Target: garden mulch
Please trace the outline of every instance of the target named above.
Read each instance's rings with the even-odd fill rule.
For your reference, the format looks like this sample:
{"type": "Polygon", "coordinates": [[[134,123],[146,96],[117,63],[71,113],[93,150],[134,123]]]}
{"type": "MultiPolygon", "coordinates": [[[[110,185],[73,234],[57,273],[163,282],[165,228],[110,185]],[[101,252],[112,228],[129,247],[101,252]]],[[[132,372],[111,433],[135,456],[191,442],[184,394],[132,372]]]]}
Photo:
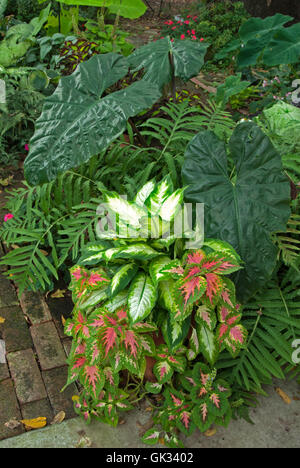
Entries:
{"type": "MultiPolygon", "coordinates": [[[[76,385],[72,384],[64,392],[60,392],[66,382],[68,369],[66,361],[68,352],[70,348],[70,339],[63,334],[63,317],[67,318],[72,312],[72,302],[69,296],[61,298],[51,298],[51,292],[48,299],[37,293],[25,292],[19,300],[16,287],[3,273],[6,267],[0,266],[0,341],[0,345],[5,343],[5,356],[0,346],[0,441],[20,434],[27,431],[22,423],[17,424],[22,419],[47,418],[47,424],[51,423],[56,415],[63,410],[66,420],[75,416],[73,408],[72,396],[79,392],[76,385]]],[[[0,195],[0,219],[3,220],[4,191],[0,195]]],[[[0,259],[4,253],[3,246],[0,242],[0,259]]]]}

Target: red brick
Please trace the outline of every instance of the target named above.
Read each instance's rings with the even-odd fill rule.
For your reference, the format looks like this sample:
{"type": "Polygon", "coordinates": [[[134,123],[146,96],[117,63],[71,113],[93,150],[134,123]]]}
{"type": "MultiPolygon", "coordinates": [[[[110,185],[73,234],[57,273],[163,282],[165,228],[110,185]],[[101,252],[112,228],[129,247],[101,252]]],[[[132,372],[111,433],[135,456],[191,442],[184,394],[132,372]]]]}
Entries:
{"type": "Polygon", "coordinates": [[[42,399],[47,397],[45,387],[32,349],[29,349],[7,354],[7,360],[15,386],[16,393],[19,401],[23,404],[42,399]]]}
{"type": "Polygon", "coordinates": [[[61,390],[65,385],[67,381],[68,366],[58,368],[42,372],[42,374],[50,401],[55,414],[59,413],[60,411],[64,411],[66,414],[66,419],[73,417],[76,415],[73,408],[73,403],[72,396],[78,394],[77,386],[73,383],[66,388],[62,393],[61,390]]]}
{"type": "Polygon", "coordinates": [[[28,326],[21,308],[19,307],[7,307],[0,310],[0,316],[4,318],[5,322],[0,325],[0,332],[2,335],[5,342],[6,348],[6,353],[13,352],[32,347],[32,341],[28,326]]]}
{"type": "Polygon", "coordinates": [[[16,429],[11,429],[4,424],[14,419],[18,421],[22,419],[12,380],[8,379],[0,382],[0,400],[1,404],[0,419],[0,440],[15,436],[20,434],[24,432],[24,428],[22,424],[15,428],[16,429]]]}
{"type": "Polygon", "coordinates": [[[32,324],[37,324],[49,321],[51,321],[51,315],[48,307],[43,298],[40,294],[29,291],[22,294],[20,301],[20,303],[24,313],[29,319],[32,324]]]}
{"type": "Polygon", "coordinates": [[[59,337],[55,326],[53,322],[48,322],[40,324],[31,327],[30,329],[32,337],[37,353],[42,370],[46,370],[62,366],[66,364],[66,355],[59,337]]]}

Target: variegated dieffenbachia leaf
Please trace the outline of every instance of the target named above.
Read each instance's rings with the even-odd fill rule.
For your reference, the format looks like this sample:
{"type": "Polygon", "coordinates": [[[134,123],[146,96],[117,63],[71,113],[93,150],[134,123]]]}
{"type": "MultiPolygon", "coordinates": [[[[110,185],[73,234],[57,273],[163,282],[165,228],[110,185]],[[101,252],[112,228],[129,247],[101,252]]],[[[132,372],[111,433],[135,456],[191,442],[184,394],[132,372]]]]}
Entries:
{"type": "Polygon", "coordinates": [[[173,192],[173,184],[171,180],[170,176],[166,176],[155,188],[147,199],[146,198],[145,204],[152,216],[158,215],[159,211],[163,205],[167,198],[171,196],[173,192]]]}
{"type": "Polygon", "coordinates": [[[125,265],[120,267],[120,268],[116,273],[111,280],[108,290],[108,294],[111,298],[114,297],[120,292],[125,289],[130,282],[136,274],[138,270],[138,266],[133,263],[129,263],[125,265]]]}
{"type": "Polygon", "coordinates": [[[145,184],[137,193],[134,199],[134,203],[141,207],[144,207],[145,203],[145,202],[147,199],[151,194],[155,188],[155,181],[153,180],[151,180],[145,184]]]}
{"type": "Polygon", "coordinates": [[[137,243],[133,244],[120,248],[118,248],[116,252],[112,255],[111,255],[109,259],[120,259],[118,258],[126,259],[145,260],[150,260],[159,256],[163,254],[155,250],[146,243],[137,243]]]}
{"type": "Polygon", "coordinates": [[[149,272],[152,280],[155,285],[161,280],[165,279],[169,279],[165,277],[164,273],[160,272],[169,264],[170,264],[171,260],[168,256],[161,256],[152,260],[149,266],[149,272]]]}
{"type": "Polygon", "coordinates": [[[172,316],[176,319],[179,314],[181,313],[176,300],[174,292],[175,284],[175,280],[171,279],[168,280],[159,282],[158,286],[159,298],[159,302],[162,307],[167,310],[171,312],[172,316]]]}
{"type": "Polygon", "coordinates": [[[149,315],[153,308],[156,302],[157,296],[157,292],[155,287],[150,277],[144,273],[140,272],[135,278],[132,282],[129,290],[128,299],[128,312],[129,318],[132,324],[140,321],[145,319],[149,315]]]}
{"type": "Polygon", "coordinates": [[[104,202],[103,207],[116,215],[116,227],[118,224],[118,219],[120,218],[124,224],[127,224],[135,228],[140,228],[140,218],[146,215],[146,211],[142,207],[132,202],[128,201],[123,197],[114,192],[103,192],[104,202]]]}
{"type": "Polygon", "coordinates": [[[184,189],[179,189],[174,192],[170,196],[165,199],[163,203],[159,209],[158,214],[162,219],[169,222],[174,221],[176,214],[180,211],[181,207],[183,201],[184,189]]]}
{"type": "Polygon", "coordinates": [[[219,354],[219,347],[215,335],[209,328],[204,325],[197,327],[197,331],[200,347],[200,351],[211,365],[214,365],[216,361],[219,354]]]}

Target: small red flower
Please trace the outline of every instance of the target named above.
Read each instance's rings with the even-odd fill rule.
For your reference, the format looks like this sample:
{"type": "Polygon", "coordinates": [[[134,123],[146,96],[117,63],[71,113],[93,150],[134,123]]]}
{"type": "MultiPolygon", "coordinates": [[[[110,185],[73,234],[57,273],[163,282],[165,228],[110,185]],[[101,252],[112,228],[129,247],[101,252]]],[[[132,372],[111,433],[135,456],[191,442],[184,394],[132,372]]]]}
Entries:
{"type": "Polygon", "coordinates": [[[26,143],[24,147],[26,151],[29,151],[29,145],[27,144],[26,143]]]}
{"type": "Polygon", "coordinates": [[[184,21],[184,23],[188,25],[189,23],[190,25],[190,21],[188,20],[184,21]]]}
{"type": "Polygon", "coordinates": [[[204,42],[204,38],[200,38],[201,43],[203,40],[204,42]]]}
{"type": "Polygon", "coordinates": [[[14,215],[10,213],[9,213],[5,215],[4,218],[4,222],[8,222],[7,221],[14,218],[14,215]]]}
{"type": "Polygon", "coordinates": [[[180,37],[181,40],[185,39],[185,35],[183,33],[180,37]]]}

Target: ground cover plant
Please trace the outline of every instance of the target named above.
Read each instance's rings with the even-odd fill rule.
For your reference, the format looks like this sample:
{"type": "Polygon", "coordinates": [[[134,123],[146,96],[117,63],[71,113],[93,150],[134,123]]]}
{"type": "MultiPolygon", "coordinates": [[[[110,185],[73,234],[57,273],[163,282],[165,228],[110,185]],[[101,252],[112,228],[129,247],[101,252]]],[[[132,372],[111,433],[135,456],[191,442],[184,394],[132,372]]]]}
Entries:
{"type": "Polygon", "coordinates": [[[1,33],[0,52],[0,78],[5,81],[6,99],[1,105],[0,163],[8,165],[25,153],[23,186],[10,190],[0,234],[7,251],[0,263],[9,267],[7,274],[16,284],[20,297],[24,291],[52,291],[59,279],[69,285],[75,309],[65,324],[65,333],[72,338],[67,385],[78,381],[81,391],[74,398],[75,410],[89,423],[93,417],[116,427],[122,411],[128,411],[145,398],[152,410],[153,426],[141,437],[145,443],[182,447],[181,434],[188,437],[194,430],[207,431],[213,425],[227,426],[232,418],[243,417],[250,421],[249,408],[256,404],[256,394],[266,395],[265,386],[274,378],[299,378],[299,364],[293,359],[293,345],[299,336],[300,230],[299,190],[300,123],[297,81],[299,76],[298,23],[290,25],[291,17],[279,14],[264,19],[249,17],[241,2],[200,2],[162,19],[155,38],[142,46],[134,48],[122,26],[121,17],[131,21],[146,13],[146,4],[139,0],[67,0],[36,3],[31,13],[20,5],[0,0],[1,33]],[[203,206],[204,218],[199,217],[195,206],[203,206]]]}

